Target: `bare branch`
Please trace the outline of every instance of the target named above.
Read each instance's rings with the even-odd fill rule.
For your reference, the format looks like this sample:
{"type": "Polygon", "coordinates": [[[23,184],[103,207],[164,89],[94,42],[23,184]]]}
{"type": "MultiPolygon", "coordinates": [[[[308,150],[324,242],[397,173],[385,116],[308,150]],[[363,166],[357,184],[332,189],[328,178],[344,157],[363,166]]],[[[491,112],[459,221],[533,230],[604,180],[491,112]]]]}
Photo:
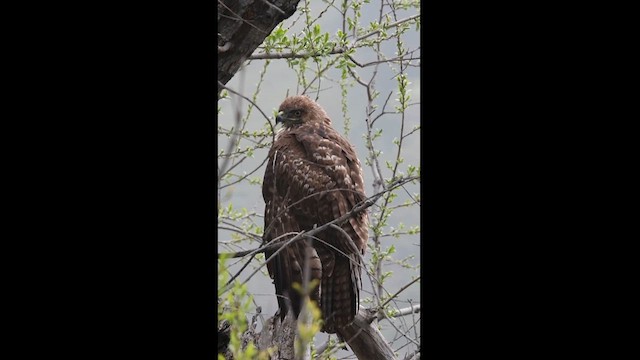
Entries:
{"type": "Polygon", "coordinates": [[[420,304],[408,307],[398,310],[398,312],[386,317],[386,319],[404,316],[420,312],[420,304]]]}
{"type": "MultiPolygon", "coordinates": [[[[222,178],[226,172],[231,157],[225,157],[221,166],[218,167],[218,177],[217,179],[218,189],[220,189],[220,183],[222,178]]],[[[231,139],[227,148],[227,153],[231,153],[234,146],[239,140],[239,134],[237,135],[232,135],[231,139]]],[[[241,121],[241,117],[238,110],[238,113],[236,114],[234,128],[238,128],[241,121]]],[[[230,89],[229,89],[220,82],[218,84],[232,92],[238,95],[238,93],[230,89]]]]}
{"type": "Polygon", "coordinates": [[[252,254],[248,261],[245,262],[245,263],[237,273],[231,277],[225,285],[226,286],[228,286],[232,284],[233,282],[244,270],[251,262],[255,256],[255,254],[252,254]]]}
{"type": "MultiPolygon", "coordinates": [[[[387,29],[392,28],[406,22],[420,17],[421,15],[422,14],[417,14],[404,19],[403,19],[387,25],[386,27],[387,29]]],[[[358,42],[365,39],[378,33],[382,30],[375,30],[356,39],[356,42],[358,42]]]]}
{"type": "Polygon", "coordinates": [[[405,290],[414,283],[418,281],[421,277],[419,276],[404,286],[388,299],[381,305],[383,308],[394,298],[398,296],[401,292],[405,290]]]}
{"type": "MultiPolygon", "coordinates": [[[[283,250],[287,246],[306,237],[310,237],[333,225],[337,225],[341,224],[359,212],[373,205],[381,197],[387,192],[401,186],[405,183],[418,179],[418,177],[408,177],[410,178],[399,179],[393,182],[389,188],[359,203],[350,211],[344,215],[330,222],[306,232],[301,232],[285,242],[276,242],[272,241],[266,245],[248,252],[240,252],[241,256],[236,255],[240,253],[218,253],[218,257],[239,257],[260,252],[265,252],[267,247],[272,246],[277,249],[268,259],[254,270],[243,283],[247,282],[263,267],[283,250]]],[[[229,282],[218,294],[220,296],[232,287],[229,282]]],[[[385,304],[389,302],[394,297],[391,297],[385,304]]]]}
{"type": "Polygon", "coordinates": [[[417,341],[418,339],[415,340],[409,337],[407,334],[410,330],[404,331],[404,332],[400,329],[391,321],[389,321],[389,323],[397,332],[400,336],[405,338],[415,345],[419,347],[420,345],[417,341]]]}
{"type": "Polygon", "coordinates": [[[276,53],[272,54],[268,53],[263,53],[252,55],[248,58],[251,60],[276,59],[285,59],[306,58],[324,56],[344,53],[346,50],[343,48],[336,48],[326,53],[318,53],[316,52],[312,53],[308,52],[302,53],[295,53],[291,52],[285,53],[276,53]]]}
{"type": "Polygon", "coordinates": [[[384,360],[397,359],[393,351],[381,333],[375,325],[371,324],[369,320],[370,316],[369,311],[361,309],[352,323],[338,330],[338,333],[346,340],[350,347],[356,355],[358,359],[384,360]]]}
{"type": "MultiPolygon", "coordinates": [[[[235,228],[222,226],[218,225],[218,229],[226,230],[235,232],[239,234],[243,235],[247,237],[251,237],[257,240],[261,240],[262,239],[259,235],[247,232],[241,229],[237,229],[235,228]]],[[[224,241],[219,241],[217,242],[221,243],[224,241]]]]}
{"type": "Polygon", "coordinates": [[[295,239],[296,240],[303,236],[311,236],[316,234],[333,225],[341,224],[359,212],[373,205],[382,195],[399,187],[403,184],[419,179],[419,176],[397,179],[389,188],[366,199],[355,206],[352,210],[340,217],[307,232],[302,232],[297,235],[286,243],[279,242],[275,243],[273,240],[267,244],[256,249],[233,253],[218,253],[218,258],[224,257],[229,258],[241,257],[255,253],[265,252],[265,251],[279,248],[287,245],[295,239]]]}
{"type": "Polygon", "coordinates": [[[270,126],[272,133],[275,134],[274,127],[269,116],[267,116],[257,104],[252,100],[245,96],[230,88],[218,81],[218,86],[219,86],[223,89],[225,89],[234,94],[246,100],[256,107],[264,117],[266,119],[270,126]]]}
{"type": "Polygon", "coordinates": [[[222,185],[218,188],[220,189],[227,188],[225,187],[231,186],[242,181],[253,174],[254,173],[258,170],[265,164],[268,159],[269,158],[265,157],[265,160],[253,170],[245,175],[241,177],[240,177],[235,181],[222,185]]]}

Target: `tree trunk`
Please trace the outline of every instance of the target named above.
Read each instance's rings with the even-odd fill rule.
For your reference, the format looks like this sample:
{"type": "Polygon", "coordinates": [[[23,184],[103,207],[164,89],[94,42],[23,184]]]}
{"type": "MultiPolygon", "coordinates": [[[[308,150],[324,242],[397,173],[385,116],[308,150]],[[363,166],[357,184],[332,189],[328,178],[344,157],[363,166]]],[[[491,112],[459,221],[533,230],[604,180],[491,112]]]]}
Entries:
{"type": "Polygon", "coordinates": [[[257,336],[257,346],[259,350],[265,350],[268,348],[274,348],[276,349],[274,353],[271,357],[272,360],[295,360],[295,346],[294,346],[296,334],[296,321],[290,312],[281,323],[279,315],[274,316],[268,319],[261,332],[257,336]]]}
{"type": "MultiPolygon", "coordinates": [[[[271,357],[272,360],[295,360],[296,320],[289,313],[281,323],[279,315],[275,315],[266,321],[261,332],[256,334],[257,316],[254,316],[248,329],[242,337],[243,348],[251,340],[259,350],[275,349],[271,357]]],[[[372,312],[361,308],[351,325],[340,330],[340,334],[345,340],[358,359],[363,360],[398,360],[393,351],[375,325],[370,324],[372,312]]],[[[219,342],[217,352],[224,355],[225,359],[231,359],[230,354],[225,347],[226,343],[221,347],[219,342]]],[[[219,337],[221,331],[229,331],[222,323],[219,332],[219,337]]]]}
{"type": "MultiPolygon", "coordinates": [[[[218,57],[217,80],[224,85],[232,78],[246,60],[279,23],[293,15],[300,0],[218,0],[218,57]]],[[[218,83],[218,97],[222,89],[218,83]]]]}

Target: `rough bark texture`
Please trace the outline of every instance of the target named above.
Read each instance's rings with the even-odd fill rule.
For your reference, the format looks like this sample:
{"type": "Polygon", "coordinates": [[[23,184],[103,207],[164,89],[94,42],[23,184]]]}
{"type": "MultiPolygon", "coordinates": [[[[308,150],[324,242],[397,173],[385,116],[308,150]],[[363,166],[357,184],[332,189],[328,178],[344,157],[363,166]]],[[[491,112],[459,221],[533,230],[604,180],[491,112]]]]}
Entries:
{"type": "MultiPolygon", "coordinates": [[[[249,341],[253,342],[259,350],[273,349],[273,354],[270,359],[277,360],[295,360],[294,348],[296,321],[290,313],[282,322],[279,315],[273,316],[266,321],[261,332],[256,333],[257,320],[257,316],[254,316],[247,331],[242,336],[242,348],[244,349],[248,345],[249,341]]],[[[220,322],[218,333],[218,353],[223,355],[225,359],[230,360],[234,358],[228,348],[230,330],[227,321],[220,322]]]]}
{"type": "MultiPolygon", "coordinates": [[[[217,78],[222,84],[226,84],[240,68],[245,61],[279,23],[293,15],[300,0],[218,0],[218,57],[217,78]]],[[[218,97],[222,89],[218,84],[218,97]]]]}
{"type": "MultiPolygon", "coordinates": [[[[242,346],[245,347],[250,340],[261,350],[271,348],[276,349],[270,359],[275,360],[295,360],[294,345],[296,334],[296,321],[289,313],[281,323],[279,315],[273,316],[266,321],[260,334],[255,331],[257,323],[254,315],[248,330],[242,337],[242,346]]],[[[397,360],[391,348],[375,325],[370,324],[369,320],[374,313],[368,310],[361,309],[352,324],[343,329],[339,332],[359,360],[397,360]]],[[[218,342],[218,353],[222,353],[226,359],[231,359],[230,352],[218,342]]],[[[229,330],[222,323],[218,333],[229,330]]]]}
{"type": "Polygon", "coordinates": [[[225,359],[229,359],[232,357],[230,352],[228,348],[228,345],[230,341],[230,332],[231,328],[229,322],[224,320],[219,324],[218,331],[218,335],[217,352],[225,357],[225,359]]]}
{"type": "Polygon", "coordinates": [[[373,314],[372,312],[361,308],[354,320],[351,324],[343,328],[338,332],[347,342],[349,346],[358,359],[377,360],[393,360],[397,359],[393,351],[375,325],[371,324],[369,320],[373,314]]]}
{"type": "Polygon", "coordinates": [[[296,322],[294,318],[289,313],[281,323],[279,315],[268,319],[262,331],[257,337],[257,345],[260,350],[265,350],[268,348],[276,348],[275,352],[270,358],[274,360],[295,360],[295,355],[294,350],[296,322]]]}

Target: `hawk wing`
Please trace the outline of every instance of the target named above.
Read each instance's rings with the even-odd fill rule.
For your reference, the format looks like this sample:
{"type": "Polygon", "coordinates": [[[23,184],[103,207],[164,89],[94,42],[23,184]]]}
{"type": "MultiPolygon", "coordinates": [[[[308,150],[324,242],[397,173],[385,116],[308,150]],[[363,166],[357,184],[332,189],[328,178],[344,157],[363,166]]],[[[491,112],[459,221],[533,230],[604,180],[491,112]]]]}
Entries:
{"type": "MultiPolygon", "coordinates": [[[[307,230],[322,225],[348,213],[354,206],[365,199],[361,167],[352,145],[329,125],[320,123],[310,123],[280,133],[270,152],[263,188],[263,195],[267,204],[265,216],[265,226],[274,225],[269,229],[265,229],[266,239],[273,239],[288,228],[307,230]]],[[[321,275],[321,285],[318,293],[325,323],[324,331],[332,333],[339,327],[349,323],[358,311],[361,267],[361,257],[364,253],[368,236],[368,215],[363,211],[342,224],[342,231],[330,228],[318,233],[312,244],[321,264],[321,269],[314,268],[314,275],[321,275]]],[[[291,279],[284,279],[296,272],[298,268],[281,269],[277,261],[269,268],[278,292],[278,282],[283,286],[291,279]]],[[[288,264],[302,264],[300,255],[306,250],[289,251],[288,264]]],[[[286,262],[279,256],[280,265],[286,262]]]]}
{"type": "MultiPolygon", "coordinates": [[[[306,158],[310,160],[302,169],[303,173],[313,174],[311,178],[320,180],[312,182],[315,188],[308,194],[325,192],[323,197],[317,197],[316,204],[318,226],[329,222],[348,213],[355,206],[366,198],[361,166],[352,145],[334,129],[324,123],[314,123],[305,128],[296,128],[295,137],[305,149],[306,158]]],[[[368,215],[364,210],[340,226],[344,232],[334,229],[328,229],[318,236],[326,243],[317,242],[316,248],[323,265],[323,276],[321,286],[321,306],[325,323],[324,330],[330,334],[352,321],[358,310],[361,281],[361,257],[364,253],[368,236],[368,215]]]]}
{"type": "MultiPolygon", "coordinates": [[[[288,139],[281,139],[275,142],[270,151],[264,178],[262,191],[265,202],[265,225],[263,241],[269,243],[274,241],[286,243],[303,229],[299,224],[296,217],[292,213],[291,202],[292,198],[287,184],[290,180],[286,175],[290,165],[286,160],[290,145],[288,139]]],[[[291,309],[297,317],[300,312],[302,298],[300,292],[294,288],[293,283],[303,284],[304,270],[304,264],[309,262],[310,280],[315,279],[320,282],[322,269],[318,255],[308,239],[303,239],[295,242],[281,249],[279,253],[274,256],[278,249],[265,252],[265,256],[268,261],[273,255],[273,260],[267,262],[268,271],[274,283],[282,320],[291,309]]],[[[309,294],[311,299],[320,302],[320,287],[316,286],[309,294]]]]}

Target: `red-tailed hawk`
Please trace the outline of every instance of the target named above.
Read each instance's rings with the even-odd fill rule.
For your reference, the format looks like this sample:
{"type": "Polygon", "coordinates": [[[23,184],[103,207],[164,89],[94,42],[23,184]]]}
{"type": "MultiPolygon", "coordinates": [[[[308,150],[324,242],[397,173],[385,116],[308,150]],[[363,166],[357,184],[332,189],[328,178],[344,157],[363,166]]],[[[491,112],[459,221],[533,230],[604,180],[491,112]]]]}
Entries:
{"type": "MultiPolygon", "coordinates": [[[[280,106],[276,123],[283,123],[283,128],[277,134],[268,156],[262,191],[265,202],[265,226],[264,241],[286,241],[302,230],[307,231],[327,223],[351,211],[354,206],[366,198],[361,167],[353,146],[331,126],[331,121],[326,113],[316,102],[305,96],[287,97],[280,106]]],[[[319,285],[310,293],[310,298],[318,303],[323,315],[323,331],[333,333],[352,321],[358,311],[362,262],[360,256],[364,254],[368,237],[368,217],[366,211],[362,211],[340,226],[349,237],[336,228],[328,228],[317,234],[314,239],[300,240],[285,248],[267,265],[270,276],[274,279],[281,318],[291,309],[297,317],[301,307],[300,292],[292,287],[293,283],[302,284],[305,259],[310,260],[311,280],[318,279],[319,285]]],[[[267,259],[276,251],[269,251],[265,253],[267,259]]]]}

